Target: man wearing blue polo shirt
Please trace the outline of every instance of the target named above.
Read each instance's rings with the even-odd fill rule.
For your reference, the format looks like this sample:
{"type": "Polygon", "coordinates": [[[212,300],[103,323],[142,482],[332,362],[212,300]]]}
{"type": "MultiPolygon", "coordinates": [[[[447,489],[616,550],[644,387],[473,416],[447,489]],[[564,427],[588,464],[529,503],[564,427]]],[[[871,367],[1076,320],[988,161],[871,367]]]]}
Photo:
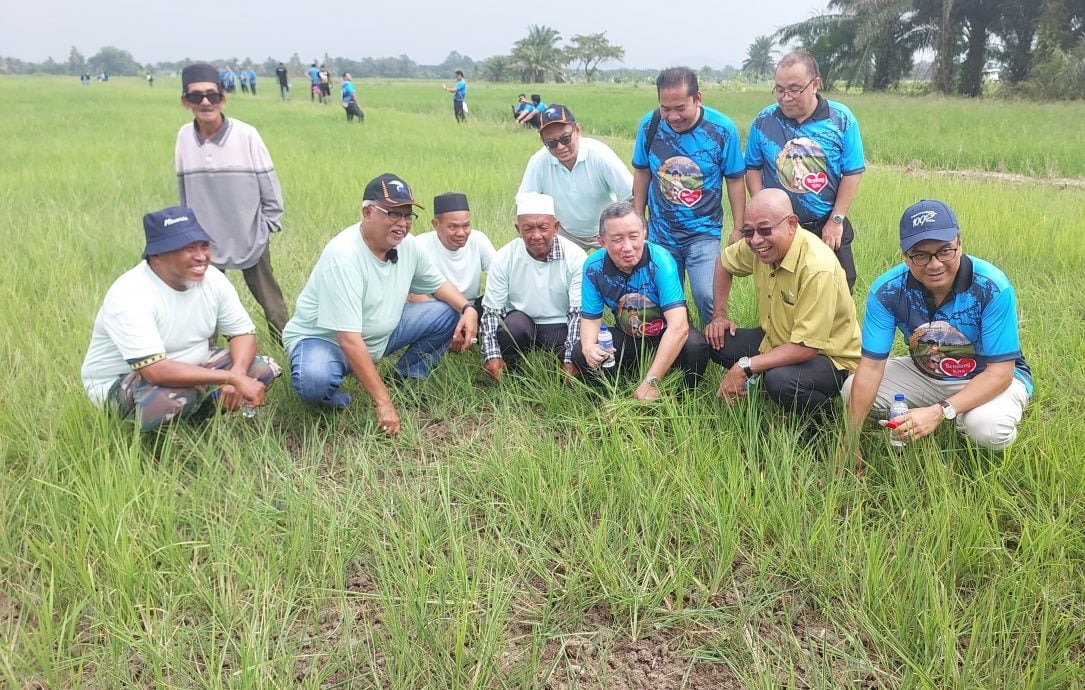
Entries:
{"type": "Polygon", "coordinates": [[[958,221],[950,208],[941,201],[923,200],[906,209],[900,221],[900,246],[905,261],[878,277],[870,287],[862,333],[862,357],[856,373],[846,381],[842,394],[848,402],[851,441],[872,408],[885,411],[897,393],[903,393],[911,410],[892,421],[899,423],[890,432],[904,442],[930,435],[943,420],[950,420],[976,444],[996,451],[1006,449],[1016,438],[1018,425],[1033,389],[1032,374],[1021,353],[1014,289],[1002,271],[986,261],[964,254],[958,221]],[[909,347],[910,357],[889,357],[895,330],[899,330],[909,347]]]}
{"type": "Polygon", "coordinates": [[[599,239],[604,251],[596,251],[584,262],[581,292],[581,319],[580,340],[573,345],[573,362],[581,373],[597,374],[612,355],[619,370],[635,370],[640,366],[642,356],[652,352],[649,367],[633,396],[639,400],[657,400],[660,396],[660,381],[674,363],[684,371],[687,389],[694,388],[707,366],[708,346],[703,335],[689,324],[684,293],[675,262],[668,251],[646,240],[644,215],[628,201],[617,201],[604,208],[599,221],[599,239]],[[607,307],[614,316],[616,325],[612,331],[614,351],[603,350],[598,341],[603,313],[607,307]]]}
{"type": "Polygon", "coordinates": [[[851,246],[854,231],[847,214],[854,199],[865,167],[864,153],[858,123],[846,105],[824,99],[818,92],[821,82],[817,60],[806,51],[798,50],[784,56],[776,67],[774,93],[778,103],[762,110],[752,123],[745,156],[747,186],[751,197],[764,188],[782,188],[790,197],[800,225],[817,236],[834,251],[845,272],[849,290],[853,288],[856,276],[851,246]]]}
{"type": "Polygon", "coordinates": [[[464,73],[460,70],[455,70],[455,76],[457,80],[454,88],[450,88],[443,84],[441,89],[453,94],[454,115],[458,123],[462,123],[466,121],[466,109],[465,105],[467,85],[464,77],[464,73]]]}
{"type": "Polygon", "coordinates": [[[732,120],[716,110],[703,105],[695,72],[685,67],[673,67],[662,71],[656,81],[659,109],[645,115],[639,124],[633,153],[634,183],[633,203],[638,212],[650,211],[648,239],[669,251],[676,262],[680,279],[688,272],[691,292],[702,323],[706,323],[712,312],[713,277],[719,254],[723,219],[722,194],[725,181],[734,230],[742,224],[746,201],[744,181],[745,172],[738,132],[732,120]]]}
{"type": "Polygon", "coordinates": [[[315,101],[318,95],[321,103],[324,103],[324,98],[320,80],[320,71],[315,62],[307,69],[307,74],[310,79],[310,89],[311,101],[315,101]]]}

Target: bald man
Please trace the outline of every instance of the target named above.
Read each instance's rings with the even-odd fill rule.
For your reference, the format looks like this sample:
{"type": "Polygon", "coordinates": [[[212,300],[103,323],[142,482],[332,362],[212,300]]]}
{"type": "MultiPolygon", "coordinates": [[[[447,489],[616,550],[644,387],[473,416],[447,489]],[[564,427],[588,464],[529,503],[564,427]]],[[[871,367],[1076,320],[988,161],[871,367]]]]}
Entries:
{"type": "Polygon", "coordinates": [[[845,275],[831,248],[810,233],[801,230],[787,193],[779,189],[764,189],[753,196],[747,206],[740,232],[742,240],[726,247],[715,267],[713,313],[704,335],[711,348],[710,356],[727,369],[716,396],[730,403],[745,395],[747,380],[763,373],[767,396],[793,413],[811,413],[823,409],[837,394],[849,374],[854,372],[860,359],[860,331],[845,275]],[[756,328],[738,328],[727,316],[728,299],[734,277],[753,276],[760,325],[756,328]]]}

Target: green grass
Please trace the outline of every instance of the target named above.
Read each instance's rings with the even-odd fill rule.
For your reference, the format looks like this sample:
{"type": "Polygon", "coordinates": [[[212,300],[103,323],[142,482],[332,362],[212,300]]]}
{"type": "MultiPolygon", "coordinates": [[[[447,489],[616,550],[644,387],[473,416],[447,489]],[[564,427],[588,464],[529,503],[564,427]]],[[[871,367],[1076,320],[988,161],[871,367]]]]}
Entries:
{"type": "MultiPolygon", "coordinates": [[[[877,274],[897,261],[895,231],[901,210],[920,196],[945,198],[958,212],[968,250],[1001,266],[1018,287],[1024,349],[1038,386],[1016,444],[1002,457],[976,451],[947,429],[893,457],[875,430],[864,436],[869,472],[858,479],[839,463],[831,436],[812,449],[799,443],[795,426],[758,396],[731,410],[714,400],[718,366],[690,399],[678,398],[669,378],[664,403],[646,408],[628,401],[629,387],[599,395],[563,387],[547,359],[533,359],[531,375],[488,384],[474,355],[450,356],[424,386],[392,389],[405,429],[394,442],[379,437],[363,392],[350,382],[358,404],[340,416],[305,409],[281,379],[254,424],[233,417],[174,427],[150,439],[93,411],[77,377],[95,313],[110,282],[139,259],[142,213],[176,202],[172,157],[175,132],[186,117],[170,79],[151,89],[133,79],[81,88],[76,80],[1,79],[0,233],[8,250],[0,256],[0,364],[5,372],[0,421],[0,678],[10,687],[345,688],[723,687],[764,688],[1073,688],[1085,685],[1085,476],[1081,459],[1085,427],[1072,408],[1085,398],[1085,310],[1076,283],[1085,255],[1077,228],[1085,190],[955,179],[871,168],[854,205],[859,296],[877,274]]],[[[472,122],[458,127],[436,84],[359,84],[367,124],[348,128],[339,107],[280,102],[265,79],[258,99],[233,98],[227,111],[259,127],[276,162],[286,195],[285,231],[274,239],[275,269],[290,299],[297,295],[326,239],[356,220],[364,182],[389,169],[402,175],[424,199],[451,189],[470,194],[476,225],[500,244],[512,238],[512,195],[538,138],[497,121],[520,88],[471,85],[472,122]]],[[[844,96],[861,118],[872,164],[921,161],[924,168],[1022,166],[1016,170],[1081,175],[1074,106],[844,96]],[[929,118],[932,102],[955,124],[938,155],[929,118]],[[1004,134],[984,112],[1034,124],[1004,134]]],[[[547,86],[546,101],[562,99],[627,158],[633,122],[652,105],[650,89],[547,86]]],[[[707,97],[745,125],[767,98],[709,90],[707,97]]],[[[745,284],[731,313],[746,325],[756,318],[745,284]]]]}

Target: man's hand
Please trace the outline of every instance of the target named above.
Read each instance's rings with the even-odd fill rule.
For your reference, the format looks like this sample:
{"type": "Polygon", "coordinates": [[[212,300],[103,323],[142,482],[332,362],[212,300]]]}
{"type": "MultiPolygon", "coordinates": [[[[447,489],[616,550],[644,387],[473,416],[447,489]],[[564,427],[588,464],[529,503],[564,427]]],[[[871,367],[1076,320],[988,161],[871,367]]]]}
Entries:
{"type": "Polygon", "coordinates": [[[567,386],[572,384],[573,380],[579,377],[580,373],[578,367],[574,364],[570,362],[562,364],[561,369],[564,381],[567,386]]]}
{"type": "Polygon", "coordinates": [[[474,342],[477,335],[478,327],[478,315],[473,306],[466,309],[456,325],[449,348],[454,352],[463,352],[470,348],[474,342]]]}
{"type": "Polygon", "coordinates": [[[822,240],[827,246],[835,251],[840,248],[843,231],[843,224],[835,222],[830,219],[823,227],[821,235],[822,240]]]}
{"type": "Polygon", "coordinates": [[[596,344],[583,349],[583,354],[588,365],[593,369],[598,369],[616,350],[615,348],[605,349],[596,344]]]}
{"type": "Polygon", "coordinates": [[[389,436],[393,437],[399,434],[401,426],[400,420],[397,412],[393,404],[390,402],[378,403],[376,406],[377,419],[379,428],[389,436]]]}
{"type": "MultiPolygon", "coordinates": [[[[238,374],[235,379],[232,385],[236,392],[244,402],[254,407],[262,405],[264,401],[266,389],[263,383],[258,380],[243,374],[238,374]]],[[[238,409],[235,407],[226,409],[238,409]]]]}
{"type": "Polygon", "coordinates": [[[643,381],[634,392],[634,399],[641,401],[653,401],[657,400],[662,396],[659,390],[656,386],[650,385],[647,381],[643,381]]]}
{"type": "Polygon", "coordinates": [[[733,336],[737,333],[737,326],[725,316],[713,316],[705,328],[704,334],[707,341],[713,349],[719,349],[723,346],[726,334],[733,336]]]}
{"type": "Polygon", "coordinates": [[[936,429],[943,419],[943,413],[940,405],[936,404],[930,406],[910,409],[906,414],[896,417],[891,420],[879,420],[879,424],[884,427],[892,423],[897,424],[890,428],[890,433],[898,439],[907,443],[924,437],[930,434],[936,429]]]}
{"type": "Polygon", "coordinates": [[[496,381],[500,381],[506,366],[504,359],[500,357],[495,357],[485,362],[483,366],[484,370],[496,381]]]}
{"type": "Polygon", "coordinates": [[[717,392],[716,397],[723,400],[728,404],[732,404],[740,398],[745,396],[747,392],[744,388],[747,378],[744,371],[736,363],[727,372],[721,382],[717,392]]]}

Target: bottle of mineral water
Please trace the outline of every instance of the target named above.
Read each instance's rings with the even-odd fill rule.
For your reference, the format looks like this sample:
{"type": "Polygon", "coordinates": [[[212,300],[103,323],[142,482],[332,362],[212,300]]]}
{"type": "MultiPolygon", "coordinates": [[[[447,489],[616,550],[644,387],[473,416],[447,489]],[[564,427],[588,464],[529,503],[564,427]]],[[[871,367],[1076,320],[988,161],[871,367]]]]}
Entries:
{"type": "MultiPolygon", "coordinates": [[[[608,351],[613,349],[613,337],[606,325],[601,325],[599,330],[598,343],[599,347],[608,351]]],[[[602,368],[612,368],[616,363],[612,352],[602,363],[602,368]]]]}
{"type": "Polygon", "coordinates": [[[241,413],[243,417],[251,419],[257,415],[258,408],[244,401],[241,406],[241,413]]]}
{"type": "MultiPolygon", "coordinates": [[[[887,421],[908,413],[908,407],[903,393],[898,393],[894,395],[894,400],[889,409],[887,415],[887,421]]],[[[902,448],[907,444],[890,431],[889,441],[891,446],[895,448],[902,448]]]]}

